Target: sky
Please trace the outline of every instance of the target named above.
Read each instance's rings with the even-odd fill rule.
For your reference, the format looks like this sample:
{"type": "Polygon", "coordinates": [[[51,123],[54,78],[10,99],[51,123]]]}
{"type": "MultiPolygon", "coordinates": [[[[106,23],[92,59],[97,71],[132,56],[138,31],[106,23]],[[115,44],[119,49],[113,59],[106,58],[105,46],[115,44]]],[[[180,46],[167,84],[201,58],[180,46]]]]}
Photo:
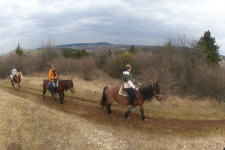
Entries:
{"type": "Polygon", "coordinates": [[[216,39],[216,43],[220,46],[220,54],[225,55],[225,5],[225,1],[221,0],[156,0],[70,0],[1,0],[0,7],[0,55],[9,52],[16,48],[18,43],[25,49],[34,49],[41,46],[42,43],[50,41],[54,45],[77,43],[98,42],[109,42],[113,44],[152,45],[161,45],[166,42],[169,38],[175,38],[182,35],[190,39],[198,39],[203,35],[205,31],[210,30],[212,35],[216,39]]]}

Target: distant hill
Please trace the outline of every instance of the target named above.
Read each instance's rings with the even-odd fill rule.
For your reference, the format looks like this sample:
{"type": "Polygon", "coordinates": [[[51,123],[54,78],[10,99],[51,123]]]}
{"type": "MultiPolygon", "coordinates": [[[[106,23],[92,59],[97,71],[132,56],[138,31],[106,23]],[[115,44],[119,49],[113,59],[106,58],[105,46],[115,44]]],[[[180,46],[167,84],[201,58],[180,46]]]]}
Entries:
{"type": "Polygon", "coordinates": [[[55,47],[62,48],[68,48],[81,49],[85,49],[89,50],[100,49],[111,48],[113,45],[111,43],[105,42],[99,42],[95,43],[83,43],[69,44],[59,45],[55,47]]]}
{"type": "MultiPolygon", "coordinates": [[[[131,46],[132,45],[120,44],[113,44],[106,42],[99,42],[95,43],[81,43],[69,44],[59,45],[55,47],[62,48],[70,48],[77,49],[94,50],[105,50],[109,49],[116,50],[125,50],[130,48],[131,46]]],[[[134,45],[136,48],[141,49],[145,48],[147,50],[155,50],[159,48],[159,46],[152,46],[138,45],[134,45]]]]}

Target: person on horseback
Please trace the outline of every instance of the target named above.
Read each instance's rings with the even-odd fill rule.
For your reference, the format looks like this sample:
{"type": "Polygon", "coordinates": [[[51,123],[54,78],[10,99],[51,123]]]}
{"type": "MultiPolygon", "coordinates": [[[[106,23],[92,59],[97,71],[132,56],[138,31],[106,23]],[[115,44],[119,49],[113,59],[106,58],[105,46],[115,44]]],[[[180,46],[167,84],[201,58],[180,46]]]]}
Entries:
{"type": "Polygon", "coordinates": [[[125,67],[126,69],[127,70],[123,72],[124,86],[123,86],[125,91],[126,91],[129,96],[130,106],[129,104],[129,109],[134,110],[133,103],[136,96],[136,92],[140,91],[139,90],[134,84],[142,85],[140,84],[142,83],[139,83],[135,80],[133,78],[131,74],[131,70],[132,68],[128,63],[125,67]]]}
{"type": "Polygon", "coordinates": [[[15,67],[16,66],[11,67],[13,68],[12,71],[13,78],[14,84],[16,81],[16,76],[18,72],[17,71],[15,67]]]}
{"type": "Polygon", "coordinates": [[[50,67],[52,68],[49,70],[49,79],[50,85],[53,89],[52,88],[52,93],[55,98],[56,95],[56,82],[58,78],[59,80],[59,77],[56,71],[56,68],[54,64],[50,67]]]}

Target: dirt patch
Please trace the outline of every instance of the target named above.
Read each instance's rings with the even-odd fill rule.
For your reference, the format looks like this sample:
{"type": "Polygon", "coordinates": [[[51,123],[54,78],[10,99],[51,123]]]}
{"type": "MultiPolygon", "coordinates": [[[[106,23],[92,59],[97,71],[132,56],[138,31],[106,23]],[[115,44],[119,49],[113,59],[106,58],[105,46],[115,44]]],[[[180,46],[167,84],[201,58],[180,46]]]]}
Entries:
{"type": "Polygon", "coordinates": [[[16,143],[12,143],[7,146],[7,150],[22,150],[22,146],[20,144],[16,143]]]}

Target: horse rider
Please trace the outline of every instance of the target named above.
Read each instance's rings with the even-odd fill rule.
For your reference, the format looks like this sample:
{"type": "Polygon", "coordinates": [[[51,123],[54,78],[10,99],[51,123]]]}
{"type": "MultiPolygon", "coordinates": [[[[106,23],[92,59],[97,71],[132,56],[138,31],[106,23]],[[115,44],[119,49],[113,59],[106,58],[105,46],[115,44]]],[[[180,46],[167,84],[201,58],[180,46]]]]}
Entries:
{"type": "Polygon", "coordinates": [[[58,78],[59,80],[59,77],[56,71],[56,68],[54,64],[50,67],[52,68],[49,70],[49,78],[50,86],[53,88],[52,93],[55,98],[56,95],[56,82],[58,78]]]}
{"type": "Polygon", "coordinates": [[[142,83],[139,83],[135,80],[134,79],[131,74],[132,67],[128,64],[126,66],[125,65],[126,71],[123,72],[124,86],[123,86],[125,91],[126,91],[129,96],[129,99],[130,103],[129,108],[130,110],[134,110],[133,103],[136,96],[136,92],[140,91],[139,90],[134,84],[142,85],[140,84],[142,83]]]}
{"type": "Polygon", "coordinates": [[[16,82],[16,76],[18,72],[17,71],[15,67],[16,66],[11,67],[14,69],[12,69],[13,81],[16,82]]]}

